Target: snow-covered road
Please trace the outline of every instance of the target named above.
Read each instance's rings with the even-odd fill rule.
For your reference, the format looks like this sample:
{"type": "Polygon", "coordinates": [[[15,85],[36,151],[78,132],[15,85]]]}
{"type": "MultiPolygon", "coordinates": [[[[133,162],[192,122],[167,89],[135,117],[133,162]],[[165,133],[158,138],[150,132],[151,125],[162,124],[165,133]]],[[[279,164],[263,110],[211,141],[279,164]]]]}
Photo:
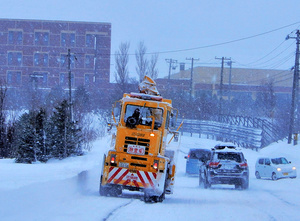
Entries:
{"type": "Polygon", "coordinates": [[[262,179],[258,181],[254,175],[254,164],[258,156],[272,154],[279,154],[285,156],[299,168],[300,162],[298,158],[300,151],[300,146],[289,146],[284,142],[273,145],[259,152],[248,150],[243,151],[250,166],[250,186],[248,190],[235,190],[233,186],[225,185],[217,185],[209,189],[203,189],[198,187],[198,176],[190,177],[185,175],[185,154],[190,147],[210,147],[218,142],[209,140],[182,136],[180,151],[178,152],[176,181],[173,195],[167,195],[164,203],[144,203],[142,193],[124,191],[122,197],[102,197],[98,195],[99,178],[102,158],[102,154],[106,151],[98,148],[105,146],[108,140],[104,139],[95,144],[95,150],[85,156],[61,161],[55,161],[44,164],[37,164],[29,165],[15,164],[10,160],[0,160],[0,176],[1,180],[0,189],[0,220],[105,220],[217,220],[300,220],[299,210],[300,206],[300,183],[299,178],[293,179],[283,179],[276,181],[262,179]]]}

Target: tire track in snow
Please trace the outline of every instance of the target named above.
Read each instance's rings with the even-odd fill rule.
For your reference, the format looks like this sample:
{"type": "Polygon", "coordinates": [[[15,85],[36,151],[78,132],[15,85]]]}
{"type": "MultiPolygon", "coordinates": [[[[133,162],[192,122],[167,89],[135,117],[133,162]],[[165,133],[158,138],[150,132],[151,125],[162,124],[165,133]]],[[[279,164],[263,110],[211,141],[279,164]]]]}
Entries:
{"type": "Polygon", "coordinates": [[[135,199],[131,199],[130,201],[124,204],[117,207],[110,212],[103,220],[103,221],[107,221],[115,212],[131,204],[135,199]]]}
{"type": "MultiPolygon", "coordinates": [[[[271,191],[264,189],[258,190],[260,189],[254,189],[255,192],[251,191],[249,197],[255,199],[268,199],[270,198],[266,196],[269,195],[271,195],[274,199],[275,200],[279,201],[279,204],[281,201],[282,206],[287,206],[288,208],[291,206],[295,207],[297,211],[297,208],[298,206],[294,204],[283,199],[271,191]]],[[[244,204],[251,208],[255,208],[259,211],[267,215],[269,218],[268,220],[272,221],[281,220],[281,218],[277,217],[276,213],[274,217],[274,211],[265,210],[267,209],[265,208],[261,208],[260,205],[253,204],[253,202],[251,199],[250,203],[244,204]]],[[[287,215],[290,213],[288,212],[283,212],[284,210],[283,208],[282,213],[283,213],[287,215]]],[[[271,200],[271,201],[276,205],[278,204],[271,200]]],[[[266,202],[268,205],[268,203],[272,204],[270,202],[266,202]]]]}

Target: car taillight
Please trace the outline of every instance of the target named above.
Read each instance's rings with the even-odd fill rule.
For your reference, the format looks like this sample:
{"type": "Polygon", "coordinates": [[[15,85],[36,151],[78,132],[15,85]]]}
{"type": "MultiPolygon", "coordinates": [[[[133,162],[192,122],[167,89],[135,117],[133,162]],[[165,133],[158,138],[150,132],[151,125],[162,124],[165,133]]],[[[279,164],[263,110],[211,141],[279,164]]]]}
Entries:
{"type": "Polygon", "coordinates": [[[209,167],[214,168],[218,168],[220,164],[220,162],[210,162],[209,165],[209,167]]]}
{"type": "Polygon", "coordinates": [[[248,164],[246,162],[244,163],[239,164],[239,167],[243,168],[247,168],[248,166],[248,164]]]}
{"type": "Polygon", "coordinates": [[[153,167],[156,171],[158,168],[159,161],[158,160],[154,160],[153,167]]]}
{"type": "Polygon", "coordinates": [[[115,154],[111,154],[110,164],[111,162],[111,164],[115,164],[116,162],[116,155],[115,154]]]}

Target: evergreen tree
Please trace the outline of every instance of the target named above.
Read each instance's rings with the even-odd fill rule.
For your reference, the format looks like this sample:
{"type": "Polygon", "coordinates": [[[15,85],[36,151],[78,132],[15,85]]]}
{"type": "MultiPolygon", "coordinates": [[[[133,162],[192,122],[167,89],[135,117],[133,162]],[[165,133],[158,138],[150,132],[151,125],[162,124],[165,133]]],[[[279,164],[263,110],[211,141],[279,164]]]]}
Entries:
{"type": "Polygon", "coordinates": [[[69,105],[67,100],[63,100],[55,109],[50,121],[50,132],[48,135],[51,157],[62,159],[67,157],[71,155],[78,155],[82,154],[81,146],[82,142],[81,136],[80,134],[80,130],[75,122],[71,121],[70,116],[69,105]]]}
{"type": "Polygon", "coordinates": [[[26,113],[22,115],[16,126],[15,142],[14,145],[16,145],[17,150],[16,153],[17,154],[16,158],[16,162],[19,163],[31,163],[36,161],[37,159],[37,154],[39,154],[39,150],[36,144],[36,140],[35,119],[35,113],[33,112],[29,112],[31,113],[26,113]]]}
{"type": "Polygon", "coordinates": [[[40,108],[39,112],[36,114],[35,131],[36,148],[40,151],[37,152],[37,160],[44,162],[46,162],[49,158],[49,152],[47,151],[48,147],[48,144],[46,139],[47,137],[47,118],[45,109],[41,108],[40,108]]]}

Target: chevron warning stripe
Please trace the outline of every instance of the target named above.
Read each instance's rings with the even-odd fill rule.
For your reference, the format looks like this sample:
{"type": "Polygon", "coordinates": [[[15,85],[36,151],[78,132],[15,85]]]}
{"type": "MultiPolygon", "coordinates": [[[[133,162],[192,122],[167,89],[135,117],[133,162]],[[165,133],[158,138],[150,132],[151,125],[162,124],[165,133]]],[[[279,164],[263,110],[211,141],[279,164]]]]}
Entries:
{"type": "Polygon", "coordinates": [[[151,186],[155,190],[155,186],[157,174],[152,172],[142,171],[138,171],[135,173],[130,172],[129,169],[114,167],[110,167],[109,169],[109,173],[107,183],[124,185],[128,186],[132,186],[142,188],[147,188],[151,186]]]}

